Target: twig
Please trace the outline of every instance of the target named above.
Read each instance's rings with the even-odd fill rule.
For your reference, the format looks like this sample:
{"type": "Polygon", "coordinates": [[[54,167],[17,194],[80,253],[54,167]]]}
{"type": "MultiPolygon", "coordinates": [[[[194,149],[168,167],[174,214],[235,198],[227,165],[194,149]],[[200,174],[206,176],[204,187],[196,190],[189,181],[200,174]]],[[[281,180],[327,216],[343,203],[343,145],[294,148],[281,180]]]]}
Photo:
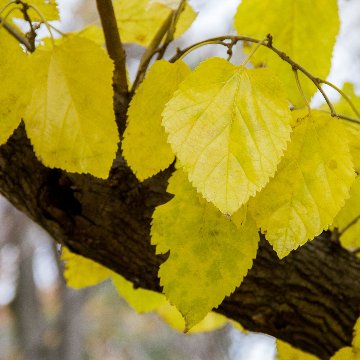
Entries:
{"type": "Polygon", "coordinates": [[[161,48],[159,49],[157,58],[158,60],[162,59],[164,55],[166,50],[171,42],[173,41],[176,28],[178,21],[181,15],[185,8],[186,4],[186,0],[181,0],[179,5],[177,9],[176,10],[172,12],[172,19],[170,27],[169,27],[165,41],[161,48]]]}
{"type": "Polygon", "coordinates": [[[35,45],[29,41],[29,39],[13,27],[6,21],[1,17],[0,18],[0,22],[6,31],[12,36],[20,43],[25,46],[26,49],[30,52],[34,52],[35,50],[35,45]]]}
{"type": "MultiPolygon", "coordinates": [[[[326,80],[320,79],[314,76],[302,66],[294,61],[284,52],[273,46],[273,40],[270,34],[267,37],[266,41],[246,36],[230,36],[230,35],[215,37],[198,42],[182,50],[178,49],[177,52],[169,61],[174,62],[182,58],[194,50],[206,45],[215,44],[220,44],[228,48],[228,54],[232,54],[232,47],[236,45],[240,41],[253,43],[255,44],[259,44],[269,49],[275,53],[284,61],[291,65],[292,69],[298,71],[302,72],[305,76],[311,80],[322,95],[330,110],[330,116],[360,124],[360,120],[336,113],[333,105],[324,90],[322,89],[321,84],[324,83],[331,86],[326,80]]],[[[347,97],[344,98],[351,104],[351,100],[347,97]]],[[[350,105],[355,109],[354,104],[350,105]]],[[[342,90],[335,88],[338,90],[342,90]]]]}
{"type": "Polygon", "coordinates": [[[171,12],[160,28],[151,42],[149,46],[145,51],[140,61],[140,63],[130,94],[132,96],[139,85],[143,80],[145,76],[146,71],[154,55],[159,51],[158,47],[168,30],[171,25],[173,16],[171,12]]]}
{"type": "Polygon", "coordinates": [[[120,38],[115,15],[113,5],[111,0],[96,0],[97,8],[100,18],[104,34],[106,46],[109,56],[113,60],[115,69],[114,70],[113,82],[114,92],[117,96],[115,96],[115,111],[122,120],[118,122],[119,130],[121,134],[125,127],[126,115],[129,99],[129,94],[126,71],[126,54],[120,38]]]}

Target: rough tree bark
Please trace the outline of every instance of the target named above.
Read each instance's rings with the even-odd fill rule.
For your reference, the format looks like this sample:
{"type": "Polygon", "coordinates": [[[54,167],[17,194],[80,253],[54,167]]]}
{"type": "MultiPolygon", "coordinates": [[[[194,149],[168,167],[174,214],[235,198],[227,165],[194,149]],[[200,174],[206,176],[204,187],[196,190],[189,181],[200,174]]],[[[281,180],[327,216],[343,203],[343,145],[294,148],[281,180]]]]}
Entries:
{"type": "MultiPolygon", "coordinates": [[[[43,227],[57,240],[75,252],[99,262],[132,281],[135,286],[159,291],[158,267],[165,258],[155,255],[155,250],[150,244],[149,232],[151,217],[154,207],[169,200],[170,196],[165,191],[171,168],[140,184],[126,165],[119,153],[108,180],[100,180],[88,175],[68,174],[62,170],[45,168],[35,157],[23,126],[19,126],[6,145],[0,147],[0,190],[14,205],[43,227]]],[[[329,233],[325,233],[280,261],[264,238],[253,267],[240,287],[220,305],[218,311],[238,321],[250,330],[264,332],[289,342],[324,359],[328,359],[338,348],[351,344],[353,326],[359,315],[360,293],[360,260],[331,240],[329,233]]]]}

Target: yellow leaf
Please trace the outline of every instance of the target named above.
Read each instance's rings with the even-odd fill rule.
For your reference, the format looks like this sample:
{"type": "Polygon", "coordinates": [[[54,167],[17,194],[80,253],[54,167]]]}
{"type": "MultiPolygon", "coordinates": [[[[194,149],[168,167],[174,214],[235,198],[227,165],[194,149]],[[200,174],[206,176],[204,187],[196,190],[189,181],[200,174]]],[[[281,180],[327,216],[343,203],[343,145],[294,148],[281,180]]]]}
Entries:
{"type": "Polygon", "coordinates": [[[276,359],[279,360],[316,360],[319,358],[318,357],[302,351],[293,347],[289,344],[285,342],[278,340],[276,340],[277,348],[277,355],[276,359]]]}
{"type": "Polygon", "coordinates": [[[159,307],[167,303],[166,297],[162,294],[152,291],[144,289],[139,288],[135,290],[132,283],[123,278],[122,276],[114,274],[112,278],[113,283],[119,294],[125,299],[128,304],[134,308],[137,312],[141,313],[153,311],[159,307]]]}
{"type": "Polygon", "coordinates": [[[329,226],[349,195],[349,191],[355,176],[342,121],[320,111],[312,111],[311,116],[304,115],[304,111],[296,111],[293,116],[303,118],[294,130],[292,139],[274,177],[249,205],[250,210],[258,225],[266,235],[267,240],[271,243],[280,258],[288,255],[290,251],[302,245],[308,240],[313,238],[329,226]]]}
{"type": "MultiPolygon", "coordinates": [[[[121,36],[123,42],[136,43],[148,47],[154,37],[161,26],[171,14],[171,8],[161,3],[155,2],[150,2],[147,0],[114,0],[114,7],[117,18],[118,25],[121,36]]],[[[190,26],[196,17],[196,14],[190,5],[187,4],[180,18],[176,28],[175,37],[182,35],[190,26]]]]}
{"type": "MultiPolygon", "coordinates": [[[[300,64],[317,77],[326,78],[330,70],[332,53],[340,25],[337,0],[298,0],[294,1],[282,0],[243,0],[239,6],[235,19],[235,28],[239,34],[244,34],[262,39],[269,33],[273,36],[273,45],[286,53],[292,59],[300,64]]],[[[273,69],[283,82],[294,105],[303,105],[303,100],[298,90],[290,65],[284,62],[276,55],[269,50],[261,47],[255,54],[251,61],[256,65],[264,64],[273,69]]],[[[316,89],[312,82],[304,77],[300,76],[302,86],[305,93],[308,98],[315,94],[316,89]]]]}
{"type": "Polygon", "coordinates": [[[169,144],[167,142],[167,136],[161,124],[162,119],[161,114],[165,105],[169,100],[180,83],[191,71],[184,62],[179,61],[174,64],[162,60],[154,63],[147,75],[144,81],[140,86],[131,102],[128,114],[128,122],[122,145],[123,150],[123,154],[129,165],[139,179],[143,180],[168,167],[174,159],[174,155],[169,144]]]}
{"type": "Polygon", "coordinates": [[[31,89],[28,85],[27,80],[27,56],[22,50],[18,43],[8,34],[4,30],[0,30],[0,47],[1,51],[0,62],[0,105],[0,144],[4,144],[19,124],[23,115],[23,110],[29,100],[31,93],[31,89]]]}
{"type": "Polygon", "coordinates": [[[242,66],[237,67],[220,58],[213,58],[205,61],[181,83],[173,98],[168,102],[163,113],[163,124],[169,135],[168,140],[193,184],[204,197],[215,204],[223,213],[232,214],[244,204],[262,188],[274,174],[290,136],[290,128],[291,116],[281,84],[269,69],[247,69],[242,66]]]}
{"type": "Polygon", "coordinates": [[[33,89],[32,98],[26,110],[25,120],[26,130],[33,145],[36,154],[46,166],[61,168],[70,172],[89,173],[101,178],[107,177],[117,150],[119,140],[112,102],[112,77],[113,65],[103,49],[98,45],[84,38],[70,37],[51,49],[42,50],[38,49],[32,56],[33,89]]]}
{"type": "Polygon", "coordinates": [[[64,272],[64,276],[66,280],[68,286],[77,289],[92,286],[104,281],[111,277],[113,273],[112,271],[93,261],[82,256],[70,252],[67,248],[63,247],[62,250],[62,254],[61,258],[64,262],[65,269],[64,272]]]}
{"type": "MultiPolygon", "coordinates": [[[[178,331],[183,331],[185,327],[185,323],[184,319],[180,313],[175,306],[170,305],[170,302],[165,302],[167,303],[159,307],[156,311],[157,313],[169,326],[178,331]]],[[[227,318],[221,315],[214,312],[211,312],[206,315],[204,319],[194,326],[188,333],[189,334],[208,332],[221,328],[226,325],[229,321],[227,318]]]]}
{"type": "MultiPolygon", "coordinates": [[[[360,216],[360,178],[358,175],[351,188],[350,193],[350,197],[346,201],[344,206],[337,215],[333,223],[334,226],[341,230],[349,224],[360,216]]],[[[348,229],[344,233],[340,238],[341,244],[346,248],[352,250],[356,249],[360,247],[360,221],[358,221],[348,229]]]]}
{"type": "Polygon", "coordinates": [[[168,191],[174,193],[175,197],[169,202],[164,205],[157,207],[153,215],[152,230],[152,243],[157,246],[157,253],[165,253],[170,250],[169,258],[160,266],[159,275],[165,294],[171,303],[176,306],[184,317],[186,322],[186,330],[188,330],[204,318],[206,314],[222,302],[225,296],[230,295],[241,282],[251,266],[256,255],[259,238],[256,226],[249,217],[239,229],[229,218],[222,214],[212,205],[198,195],[181,170],[177,170],[170,179],[168,191]]]}
{"type": "MultiPolygon", "coordinates": [[[[58,20],[60,19],[58,7],[56,0],[27,0],[26,3],[35,7],[40,13],[47,21],[58,20]]],[[[43,19],[39,16],[38,12],[31,8],[27,11],[32,21],[42,21],[43,19]]],[[[23,18],[23,17],[20,11],[17,11],[12,13],[16,18],[23,18]]],[[[6,5],[10,0],[0,0],[0,8],[6,5]]],[[[19,7],[19,5],[16,6],[19,7]]]]}
{"type": "Polygon", "coordinates": [[[332,358],[331,356],[331,360],[360,360],[360,351],[353,349],[355,348],[349,347],[345,347],[336,352],[332,358]]]}

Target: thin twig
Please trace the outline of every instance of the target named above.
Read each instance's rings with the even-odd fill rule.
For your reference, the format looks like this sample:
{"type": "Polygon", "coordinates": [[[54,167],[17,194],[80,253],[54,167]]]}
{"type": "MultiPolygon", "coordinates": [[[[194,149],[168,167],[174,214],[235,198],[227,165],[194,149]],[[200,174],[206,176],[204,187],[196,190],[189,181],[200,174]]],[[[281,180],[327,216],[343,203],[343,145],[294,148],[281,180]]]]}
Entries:
{"type": "Polygon", "coordinates": [[[139,85],[143,80],[148,67],[154,55],[159,51],[158,47],[168,30],[171,25],[172,21],[172,14],[171,12],[162,25],[159,29],[151,42],[149,46],[145,51],[140,61],[140,63],[133,85],[130,94],[132,96],[139,85]]]}
{"type": "Polygon", "coordinates": [[[0,22],[5,30],[12,36],[21,44],[25,46],[26,49],[30,52],[34,52],[35,50],[35,45],[29,41],[29,39],[12,26],[1,17],[0,18],[0,22]]]}
{"type": "Polygon", "coordinates": [[[126,71],[126,55],[120,36],[118,29],[113,5],[111,0],[96,0],[97,8],[100,18],[104,34],[107,51],[114,64],[114,69],[113,84],[115,96],[114,97],[115,101],[114,105],[117,118],[122,120],[118,122],[120,134],[124,131],[126,123],[126,114],[129,101],[129,94],[126,71]]]}
{"type": "Polygon", "coordinates": [[[161,48],[159,49],[157,59],[158,60],[162,59],[169,45],[173,40],[176,29],[177,24],[181,15],[185,8],[186,4],[186,0],[181,0],[179,5],[177,9],[176,10],[172,12],[172,19],[171,24],[168,30],[166,38],[161,48]]]}
{"type": "MultiPolygon", "coordinates": [[[[220,44],[228,48],[228,54],[232,52],[232,47],[236,45],[240,41],[253,43],[255,44],[259,44],[269,49],[275,53],[284,61],[291,65],[292,69],[303,73],[306,77],[310,79],[322,95],[330,110],[330,116],[360,124],[360,120],[336,113],[335,109],[329,98],[321,86],[322,82],[328,85],[331,84],[325,80],[318,78],[314,76],[302,66],[294,61],[284,52],[273,46],[273,40],[270,34],[267,37],[266,41],[246,36],[228,36],[230,35],[216,37],[204,40],[196,43],[182,50],[178,49],[177,52],[169,61],[174,62],[182,58],[194,50],[206,45],[215,44],[220,44]]],[[[351,99],[347,98],[347,102],[351,103],[351,99]]]]}

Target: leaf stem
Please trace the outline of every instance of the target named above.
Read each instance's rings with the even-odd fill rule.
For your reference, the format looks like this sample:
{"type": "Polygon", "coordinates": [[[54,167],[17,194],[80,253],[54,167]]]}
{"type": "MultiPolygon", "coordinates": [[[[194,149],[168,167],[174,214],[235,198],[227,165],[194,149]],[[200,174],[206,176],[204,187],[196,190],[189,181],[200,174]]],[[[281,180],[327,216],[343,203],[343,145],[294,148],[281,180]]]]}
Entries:
{"type": "Polygon", "coordinates": [[[308,100],[305,94],[301,85],[300,80],[298,74],[298,70],[296,69],[292,69],[294,74],[297,86],[300,93],[304,101],[306,106],[308,109],[309,115],[311,112],[311,108],[308,100]]]}
{"type": "Polygon", "coordinates": [[[356,217],[343,228],[340,230],[338,232],[339,238],[342,235],[353,226],[360,220],[360,215],[359,215],[356,217]]]}
{"type": "Polygon", "coordinates": [[[331,87],[335,90],[346,100],[353,111],[356,115],[356,116],[360,118],[360,113],[354,105],[349,97],[339,88],[335,85],[326,80],[318,79],[319,83],[322,83],[327,85],[331,87]]]}
{"type": "Polygon", "coordinates": [[[262,41],[256,44],[248,55],[247,57],[242,64],[242,66],[245,66],[249,61],[256,51],[268,41],[271,41],[269,37],[270,35],[266,37],[262,40],[262,41]]]}

